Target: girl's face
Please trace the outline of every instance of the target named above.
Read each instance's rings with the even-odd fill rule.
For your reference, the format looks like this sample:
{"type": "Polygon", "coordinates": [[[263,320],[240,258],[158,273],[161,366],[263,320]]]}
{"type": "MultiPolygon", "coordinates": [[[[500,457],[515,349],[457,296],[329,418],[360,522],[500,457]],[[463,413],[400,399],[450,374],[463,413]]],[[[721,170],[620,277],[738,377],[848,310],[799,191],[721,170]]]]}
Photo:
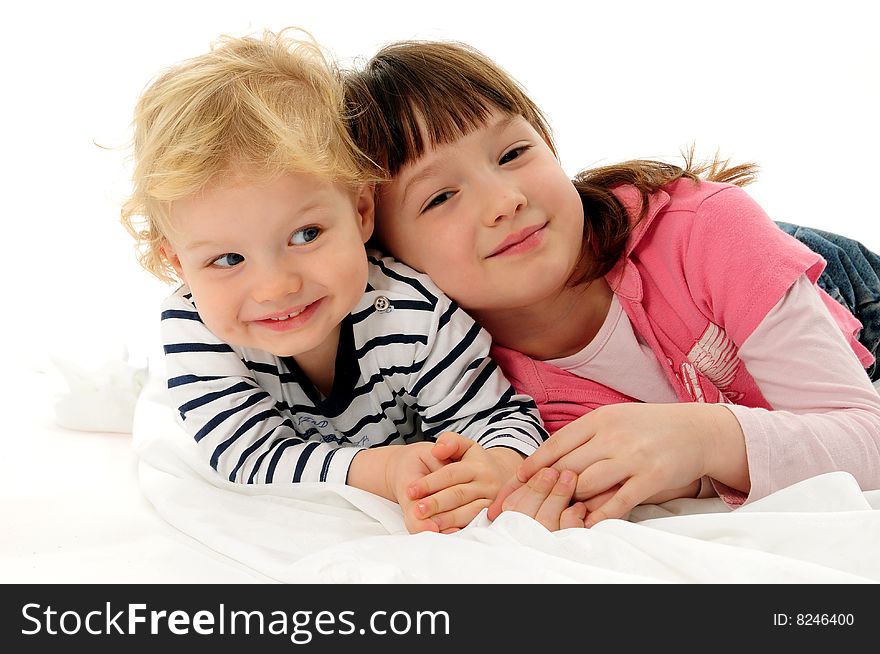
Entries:
{"type": "Polygon", "coordinates": [[[371,189],[365,187],[356,193],[305,174],[289,174],[265,183],[246,182],[209,189],[198,195],[173,203],[174,234],[165,247],[166,256],[191,291],[203,323],[224,341],[333,368],[340,323],[362,297],[367,284],[368,266],[364,244],[373,230],[373,198],[371,189]]]}
{"type": "Polygon", "coordinates": [[[461,306],[477,315],[530,306],[559,294],[576,267],[581,251],[584,215],[580,197],[547,143],[525,119],[493,111],[483,126],[454,142],[429,149],[421,158],[403,167],[395,179],[379,190],[376,229],[388,253],[432,277],[436,284],[461,306]]]}

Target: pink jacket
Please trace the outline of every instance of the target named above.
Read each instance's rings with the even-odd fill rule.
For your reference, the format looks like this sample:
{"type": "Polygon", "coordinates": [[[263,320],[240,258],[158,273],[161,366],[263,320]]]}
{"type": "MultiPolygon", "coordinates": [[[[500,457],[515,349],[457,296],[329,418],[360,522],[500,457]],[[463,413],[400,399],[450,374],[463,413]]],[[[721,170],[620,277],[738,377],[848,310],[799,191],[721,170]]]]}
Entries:
{"type": "MultiPolygon", "coordinates": [[[[737,355],[738,349],[802,273],[815,283],[825,266],[823,258],[780,230],[745,192],[732,185],[681,179],[650,196],[647,216],[634,227],[622,258],[606,276],[637,333],[642,336],[662,363],[680,401],[719,402],[723,394],[727,401],[751,407],[771,408],[737,355]],[[711,203],[705,200],[723,193],[711,203]]],[[[491,352],[518,392],[533,396],[550,433],[599,406],[634,400],[610,388],[498,345],[491,352]]],[[[849,312],[819,288],[822,297],[863,366],[868,367],[874,358],[856,339],[861,324],[849,312]]],[[[614,191],[635,221],[640,209],[639,192],[632,186],[622,186],[614,191]]]]}

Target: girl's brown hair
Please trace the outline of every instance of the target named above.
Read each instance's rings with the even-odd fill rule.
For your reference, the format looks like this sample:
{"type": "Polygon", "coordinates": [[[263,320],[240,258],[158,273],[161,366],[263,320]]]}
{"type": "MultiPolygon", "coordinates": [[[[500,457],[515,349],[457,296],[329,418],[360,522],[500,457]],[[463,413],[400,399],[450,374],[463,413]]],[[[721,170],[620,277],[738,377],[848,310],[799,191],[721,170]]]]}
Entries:
{"type": "MultiPolygon", "coordinates": [[[[482,126],[492,110],[523,116],[556,153],[550,127],[544,115],[518,82],[493,61],[471,46],[452,41],[401,41],[384,47],[358,70],[348,71],[345,76],[346,95],[352,135],[359,148],[391,178],[404,166],[421,157],[429,147],[452,142],[482,126]],[[425,144],[422,128],[430,141],[425,144]]],[[[580,266],[570,284],[590,281],[606,274],[621,256],[633,225],[625,208],[611,191],[616,186],[629,183],[638,189],[642,198],[641,220],[647,210],[647,197],[661,187],[683,177],[697,182],[701,179],[745,185],[754,180],[757,168],[751,163],[733,165],[717,156],[709,163],[698,164],[690,147],[682,167],[659,161],[635,160],[581,171],[573,181],[581,197],[585,214],[583,247],[580,266]]]]}

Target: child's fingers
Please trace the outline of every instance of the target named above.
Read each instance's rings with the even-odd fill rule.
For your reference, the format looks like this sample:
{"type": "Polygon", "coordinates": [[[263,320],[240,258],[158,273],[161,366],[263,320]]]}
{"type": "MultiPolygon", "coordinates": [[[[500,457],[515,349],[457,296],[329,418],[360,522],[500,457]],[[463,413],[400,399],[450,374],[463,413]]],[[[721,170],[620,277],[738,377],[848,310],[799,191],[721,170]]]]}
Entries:
{"type": "Polygon", "coordinates": [[[633,508],[652,494],[643,481],[636,477],[632,477],[617,490],[610,499],[597,509],[590,512],[585,521],[585,526],[590,527],[605,519],[618,519],[626,517],[633,508]]]}
{"type": "Polygon", "coordinates": [[[576,502],[564,510],[561,514],[559,520],[559,529],[580,528],[585,528],[585,519],[588,513],[588,510],[583,502],[576,502]]]}
{"type": "Polygon", "coordinates": [[[430,518],[435,524],[441,533],[448,533],[449,530],[467,526],[482,510],[488,506],[490,500],[484,499],[478,499],[466,504],[455,508],[451,510],[434,515],[430,518]]]}
{"type": "Polygon", "coordinates": [[[423,498],[414,501],[417,507],[415,515],[423,519],[432,518],[437,514],[449,511],[479,499],[487,500],[484,505],[488,506],[491,500],[487,496],[484,486],[474,482],[464,482],[444,488],[423,498]]]}
{"type": "Polygon", "coordinates": [[[576,474],[568,469],[560,473],[556,482],[535,515],[535,519],[550,531],[558,530],[561,526],[561,515],[570,504],[576,487],[578,478],[576,474]]]}
{"type": "Polygon", "coordinates": [[[474,481],[474,472],[472,467],[455,462],[445,465],[439,469],[424,476],[410,484],[407,488],[407,495],[409,499],[415,501],[432,495],[444,489],[474,481]]]}
{"type": "Polygon", "coordinates": [[[508,496],[502,505],[502,510],[523,513],[534,518],[552,491],[559,478],[559,472],[551,467],[540,470],[527,481],[524,485],[508,496]]]}
{"type": "Polygon", "coordinates": [[[474,441],[454,432],[443,432],[438,437],[431,451],[432,455],[437,459],[443,461],[447,460],[456,461],[460,460],[464,455],[466,451],[476,444],[474,441]]]}
{"type": "Polygon", "coordinates": [[[600,494],[622,483],[630,475],[619,459],[602,459],[585,468],[568,468],[574,470],[580,470],[574,500],[587,500],[600,494]]]}
{"type": "Polygon", "coordinates": [[[590,512],[595,511],[609,501],[620,488],[620,485],[618,484],[582,502],[589,513],[590,512]]]}
{"type": "Polygon", "coordinates": [[[532,454],[524,460],[517,472],[517,476],[522,482],[526,481],[542,468],[553,466],[562,469],[581,470],[585,467],[575,467],[570,462],[563,466],[556,466],[562,458],[590,441],[594,435],[589,421],[590,413],[560,428],[532,454]]]}
{"type": "Polygon", "coordinates": [[[503,503],[510,495],[524,485],[515,477],[510,480],[500,489],[495,498],[490,505],[488,509],[488,516],[490,520],[495,520],[503,510],[503,503]]]}

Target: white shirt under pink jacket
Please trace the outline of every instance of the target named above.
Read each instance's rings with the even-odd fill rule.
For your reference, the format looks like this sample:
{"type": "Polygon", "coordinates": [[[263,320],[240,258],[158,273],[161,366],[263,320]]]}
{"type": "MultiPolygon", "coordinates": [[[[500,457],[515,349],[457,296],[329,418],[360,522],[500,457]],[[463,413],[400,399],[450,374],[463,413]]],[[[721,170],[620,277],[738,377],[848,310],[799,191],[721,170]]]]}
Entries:
{"type": "MultiPolygon", "coordinates": [[[[495,346],[492,353],[518,391],[534,397],[550,433],[598,406],[615,402],[724,401],[739,421],[745,435],[751,486],[748,496],[713,481],[712,487],[733,507],[811,476],[840,469],[852,473],[863,489],[880,488],[880,398],[864,370],[874,359],[856,340],[859,321],[814,284],[825,265],[822,258],[780,230],[742,189],[730,185],[680,180],[650,197],[648,214],[635,226],[624,256],[606,277],[616,297],[597,337],[579,354],[550,362],[537,361],[512,350],[495,346]]],[[[633,217],[639,215],[639,197],[635,188],[623,186],[615,192],[633,217]]]]}

